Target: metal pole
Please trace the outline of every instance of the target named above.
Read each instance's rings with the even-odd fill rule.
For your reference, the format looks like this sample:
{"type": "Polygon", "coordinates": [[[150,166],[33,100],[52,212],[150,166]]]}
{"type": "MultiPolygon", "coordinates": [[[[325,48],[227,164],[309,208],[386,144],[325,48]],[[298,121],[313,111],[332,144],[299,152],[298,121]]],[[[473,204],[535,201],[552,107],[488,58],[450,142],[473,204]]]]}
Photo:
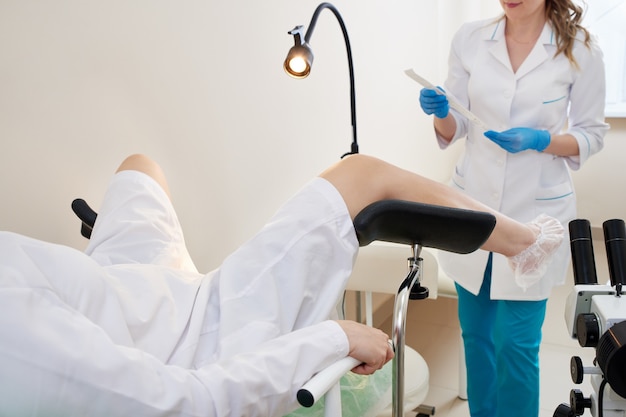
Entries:
{"type": "Polygon", "coordinates": [[[413,248],[413,257],[408,259],[409,263],[409,273],[401,285],[395,298],[394,305],[394,311],[392,329],[392,338],[395,354],[392,365],[392,417],[402,417],[404,414],[404,373],[405,369],[404,364],[406,320],[410,292],[416,282],[420,281],[422,268],[422,259],[418,257],[421,251],[421,246],[416,244],[413,248]]]}

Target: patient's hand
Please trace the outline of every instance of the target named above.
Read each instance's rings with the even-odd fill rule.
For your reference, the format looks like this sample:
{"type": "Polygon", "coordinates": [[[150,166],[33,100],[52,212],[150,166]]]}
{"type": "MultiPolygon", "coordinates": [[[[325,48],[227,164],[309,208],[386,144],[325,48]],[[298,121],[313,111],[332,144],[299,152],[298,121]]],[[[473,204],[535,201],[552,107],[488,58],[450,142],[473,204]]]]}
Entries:
{"type": "Polygon", "coordinates": [[[349,356],[364,362],[352,370],[352,371],[358,374],[366,375],[371,374],[377,370],[381,369],[383,365],[394,357],[394,353],[388,341],[390,337],[381,330],[369,326],[352,321],[344,320],[337,320],[338,324],[341,326],[347,337],[349,342],[349,356]]]}

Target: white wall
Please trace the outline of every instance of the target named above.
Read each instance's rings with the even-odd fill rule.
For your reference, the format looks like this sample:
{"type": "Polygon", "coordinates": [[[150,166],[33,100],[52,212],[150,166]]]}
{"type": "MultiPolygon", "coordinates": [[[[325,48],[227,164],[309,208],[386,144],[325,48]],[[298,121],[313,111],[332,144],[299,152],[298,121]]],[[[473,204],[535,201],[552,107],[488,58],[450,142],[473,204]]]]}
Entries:
{"type": "MultiPolygon", "coordinates": [[[[285,74],[281,65],[294,40],[286,32],[298,24],[308,25],[318,1],[243,1],[221,2],[202,0],[175,1],[157,0],[64,0],[54,1],[0,1],[0,136],[3,145],[0,154],[0,228],[82,248],[85,242],[69,206],[74,197],[84,197],[97,208],[108,179],[123,157],[134,152],[144,152],[159,161],[166,171],[192,253],[201,269],[209,269],[257,230],[290,194],[349,149],[351,141],[347,66],[344,43],[339,26],[330,11],[323,11],[311,41],[316,56],[313,74],[307,80],[294,80],[285,74]]],[[[437,151],[427,118],[421,114],[417,102],[418,88],[402,73],[405,68],[418,65],[430,70],[423,57],[435,54],[437,44],[422,42],[423,33],[434,32],[437,10],[427,1],[342,0],[334,2],[344,17],[351,39],[355,64],[360,152],[374,154],[441,179],[447,174],[446,154],[437,151]]]]}
{"type": "MultiPolygon", "coordinates": [[[[290,194],[349,149],[351,141],[347,65],[340,28],[330,12],[323,11],[311,41],[315,54],[314,72],[307,80],[293,80],[282,71],[282,62],[293,41],[286,32],[298,24],[307,25],[318,2],[307,0],[238,1],[94,0],[3,0],[0,9],[0,228],[82,248],[86,242],[79,234],[79,224],[68,206],[75,197],[84,197],[97,209],[111,173],[126,154],[144,152],[159,161],[166,172],[192,254],[201,270],[209,269],[257,230],[290,194]]],[[[350,34],[355,64],[360,152],[372,154],[439,180],[446,180],[455,152],[439,152],[432,135],[430,119],[421,113],[417,101],[419,88],[402,73],[410,66],[439,83],[446,73],[441,67],[448,49],[441,46],[443,36],[465,19],[451,8],[457,0],[338,0],[333,2],[341,12],[350,34]]],[[[473,0],[474,5],[490,13],[496,0],[473,0]]],[[[598,163],[598,171],[620,166],[598,163]]],[[[465,13],[475,13],[477,9],[468,7],[465,13]]]]}

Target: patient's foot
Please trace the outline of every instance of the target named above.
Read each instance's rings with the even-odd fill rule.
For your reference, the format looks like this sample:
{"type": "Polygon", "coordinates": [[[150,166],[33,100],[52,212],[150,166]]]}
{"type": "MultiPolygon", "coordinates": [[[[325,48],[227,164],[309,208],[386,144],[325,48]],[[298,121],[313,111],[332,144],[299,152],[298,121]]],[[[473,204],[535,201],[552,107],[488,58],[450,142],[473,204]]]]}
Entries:
{"type": "Polygon", "coordinates": [[[536,241],[520,253],[509,258],[509,263],[515,273],[515,279],[517,284],[525,290],[540,280],[545,273],[550,263],[552,255],[559,247],[564,237],[564,228],[558,220],[544,214],[541,214],[527,225],[536,232],[536,241]]]}

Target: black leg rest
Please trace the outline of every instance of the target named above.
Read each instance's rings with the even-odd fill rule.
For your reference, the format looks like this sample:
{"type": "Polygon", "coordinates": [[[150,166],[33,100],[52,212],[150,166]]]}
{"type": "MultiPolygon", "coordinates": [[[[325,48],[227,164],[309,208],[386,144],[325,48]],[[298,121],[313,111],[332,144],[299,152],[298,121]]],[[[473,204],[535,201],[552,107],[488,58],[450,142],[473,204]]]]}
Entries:
{"type": "Polygon", "coordinates": [[[488,239],[496,224],[496,219],[494,215],[484,212],[431,205],[398,200],[382,200],[366,207],[354,218],[354,225],[360,246],[365,246],[376,240],[411,245],[418,244],[422,246],[463,254],[475,251],[488,239]]]}

